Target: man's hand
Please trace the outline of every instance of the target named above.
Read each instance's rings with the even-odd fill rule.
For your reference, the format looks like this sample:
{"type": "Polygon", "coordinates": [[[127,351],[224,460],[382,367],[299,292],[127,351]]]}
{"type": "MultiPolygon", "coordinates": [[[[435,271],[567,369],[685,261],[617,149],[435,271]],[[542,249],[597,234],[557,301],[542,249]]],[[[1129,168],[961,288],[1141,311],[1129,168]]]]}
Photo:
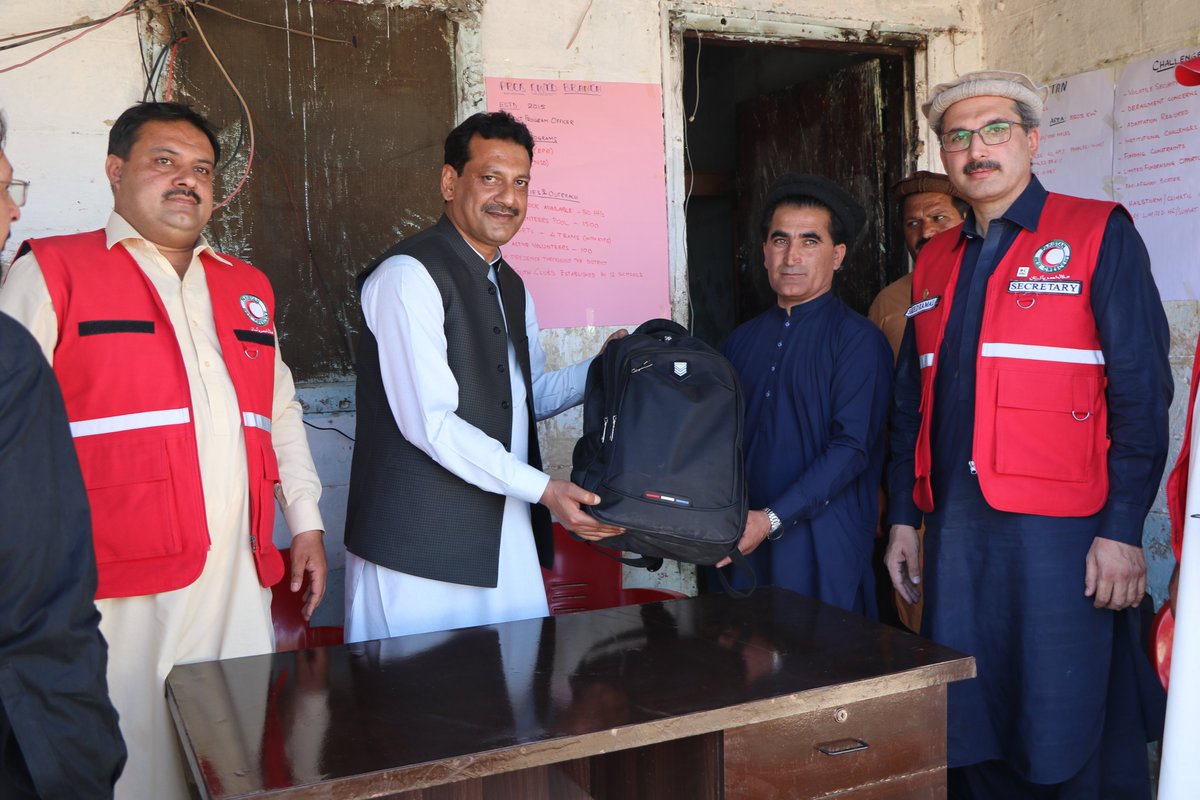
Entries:
{"type": "Polygon", "coordinates": [[[601,347],[597,353],[597,357],[603,353],[609,342],[623,338],[629,335],[628,329],[619,329],[607,337],[605,341],[602,343],[601,347]]]}
{"type": "Polygon", "coordinates": [[[1085,563],[1085,596],[1094,598],[1094,607],[1118,610],[1137,605],[1145,594],[1146,584],[1146,566],[1142,547],[1122,543],[1096,536],[1087,555],[1085,563]]]}
{"type": "Polygon", "coordinates": [[[890,536],[885,558],[885,562],[894,587],[900,596],[909,604],[915,604],[920,601],[921,594],[919,586],[921,580],[919,554],[920,545],[916,530],[912,525],[893,525],[890,530],[890,536]]]}
{"type": "Polygon", "coordinates": [[[583,505],[596,505],[601,501],[598,496],[569,481],[551,478],[540,500],[565,527],[585,539],[595,541],[621,534],[624,529],[599,522],[593,517],[582,509],[583,505]]]}
{"type": "Polygon", "coordinates": [[[304,597],[305,602],[301,613],[307,622],[324,597],[328,570],[323,542],[323,530],[308,530],[295,535],[292,539],[290,588],[291,592],[298,592],[302,588],[305,572],[309,577],[309,586],[304,597]]]}
{"type": "MultiPolygon", "coordinates": [[[[738,544],[738,550],[745,555],[752,553],[767,537],[770,532],[771,522],[765,512],[757,510],[751,510],[748,515],[743,533],[738,544]]],[[[732,559],[727,556],[714,566],[723,567],[731,563],[732,559]]]]}

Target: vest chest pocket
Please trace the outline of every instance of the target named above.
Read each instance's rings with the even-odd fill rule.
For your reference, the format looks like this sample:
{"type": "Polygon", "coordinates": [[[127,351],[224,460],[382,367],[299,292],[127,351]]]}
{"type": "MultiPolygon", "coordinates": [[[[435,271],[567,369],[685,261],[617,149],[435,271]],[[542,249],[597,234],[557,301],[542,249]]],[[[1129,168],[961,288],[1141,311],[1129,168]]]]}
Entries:
{"type": "Polygon", "coordinates": [[[1096,479],[1098,436],[1102,434],[1103,415],[1099,412],[1103,378],[1097,375],[1072,374],[1068,372],[1022,372],[1001,369],[998,373],[994,440],[996,472],[1049,479],[1059,481],[1084,482],[1096,479]]]}
{"type": "Polygon", "coordinates": [[[168,455],[163,442],[105,442],[103,436],[76,439],[76,444],[90,504],[97,563],[102,564],[175,555],[182,550],[179,532],[172,511],[174,500],[168,455]]]}

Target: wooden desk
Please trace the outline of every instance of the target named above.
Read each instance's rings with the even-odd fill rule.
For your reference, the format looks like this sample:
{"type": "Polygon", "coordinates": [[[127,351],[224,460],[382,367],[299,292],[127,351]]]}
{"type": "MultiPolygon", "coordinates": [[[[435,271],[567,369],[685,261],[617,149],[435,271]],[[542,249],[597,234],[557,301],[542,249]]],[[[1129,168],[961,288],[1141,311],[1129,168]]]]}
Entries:
{"type": "Polygon", "coordinates": [[[460,798],[669,800],[800,798],[936,798],[945,796],[945,683],[974,676],[973,658],[789,592],[765,586],[745,600],[709,596],[364,643],[175,667],[167,681],[168,700],[184,752],[202,797],[393,798],[412,800],[460,798]]]}

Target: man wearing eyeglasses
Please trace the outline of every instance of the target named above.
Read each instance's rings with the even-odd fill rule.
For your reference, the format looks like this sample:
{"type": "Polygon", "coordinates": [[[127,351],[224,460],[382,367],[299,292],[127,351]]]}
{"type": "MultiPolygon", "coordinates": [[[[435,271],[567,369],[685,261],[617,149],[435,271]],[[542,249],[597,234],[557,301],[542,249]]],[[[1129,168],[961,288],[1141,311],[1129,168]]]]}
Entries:
{"type": "MultiPolygon", "coordinates": [[[[0,312],[0,734],[0,798],[109,798],[126,756],[106,680],[107,647],[98,627],[100,618],[92,599],[97,581],[87,500],[56,379],[34,340],[18,322],[0,312]]],[[[0,115],[0,248],[8,240],[11,223],[19,219],[28,183],[14,179],[12,167],[4,154],[5,122],[0,115]]]]}
{"type": "Polygon", "coordinates": [[[1047,193],[1031,171],[1047,89],[1017,72],[974,72],[935,87],[923,108],[941,144],[941,161],[955,188],[972,208],[962,227],[933,237],[916,261],[912,306],[897,369],[890,482],[888,566],[896,589],[912,602],[921,579],[914,526],[926,521],[923,634],[976,657],[978,679],[949,688],[948,754],[952,798],[1150,798],[1145,743],[1158,735],[1163,695],[1138,647],[1136,607],[1146,591],[1141,531],[1165,464],[1172,382],[1168,361],[1169,332],[1144,246],[1127,212],[1116,204],[1047,193]]]}

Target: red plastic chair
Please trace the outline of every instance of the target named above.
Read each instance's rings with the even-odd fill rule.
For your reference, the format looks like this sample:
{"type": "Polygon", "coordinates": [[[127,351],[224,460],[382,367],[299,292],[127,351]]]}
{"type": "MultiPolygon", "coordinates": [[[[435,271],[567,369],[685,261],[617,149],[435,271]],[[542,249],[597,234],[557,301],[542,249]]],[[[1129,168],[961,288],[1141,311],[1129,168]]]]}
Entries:
{"type": "Polygon", "coordinates": [[[622,585],[622,564],[576,539],[558,523],[553,525],[555,550],[554,566],[551,570],[542,569],[551,614],[560,614],[681,598],[687,596],[673,591],[635,588],[625,589],[622,585]]]}
{"type": "Polygon", "coordinates": [[[1171,663],[1173,638],[1175,625],[1175,621],[1169,603],[1164,603],[1155,616],[1150,631],[1150,659],[1165,690],[1168,687],[1171,663]]]}
{"type": "Polygon", "coordinates": [[[277,652],[340,644],[344,642],[344,629],[340,626],[325,626],[311,627],[301,613],[304,602],[304,589],[294,593],[290,591],[290,575],[291,571],[290,548],[280,550],[284,564],[284,578],[272,587],[272,604],[271,609],[277,652]]]}

